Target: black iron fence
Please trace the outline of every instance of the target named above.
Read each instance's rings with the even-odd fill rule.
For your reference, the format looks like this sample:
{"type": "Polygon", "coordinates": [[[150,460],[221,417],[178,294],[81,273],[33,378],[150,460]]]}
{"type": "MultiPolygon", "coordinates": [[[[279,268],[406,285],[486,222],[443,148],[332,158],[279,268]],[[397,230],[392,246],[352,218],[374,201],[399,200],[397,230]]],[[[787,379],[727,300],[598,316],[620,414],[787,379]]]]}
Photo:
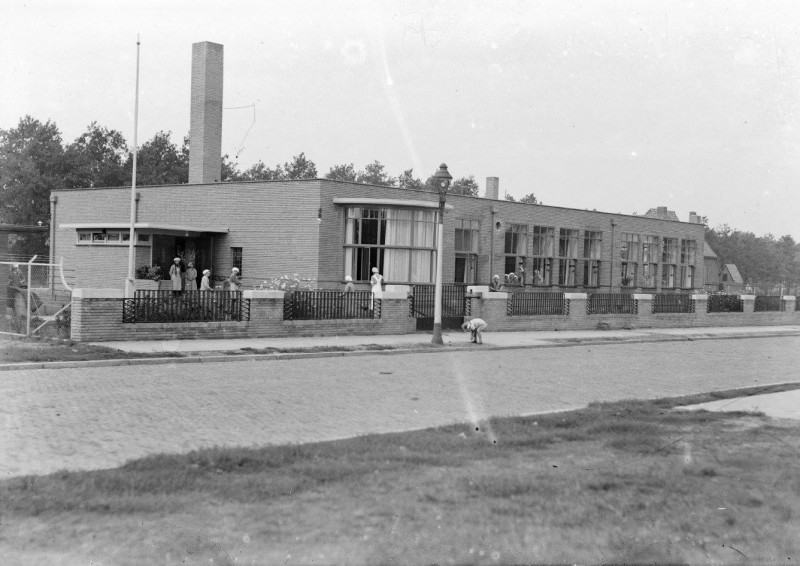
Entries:
{"type": "Polygon", "coordinates": [[[125,299],[123,305],[123,323],[203,322],[232,321],[248,321],[250,314],[250,301],[243,299],[241,291],[186,291],[178,294],[171,291],[140,290],[135,292],[134,299],[125,299]]]}
{"type": "Polygon", "coordinates": [[[373,297],[371,291],[355,291],[347,293],[336,291],[318,290],[314,291],[290,291],[285,294],[283,320],[319,320],[342,319],[366,319],[381,318],[381,300],[373,297]]]}
{"type": "Polygon", "coordinates": [[[743,301],[739,295],[709,295],[707,302],[707,312],[710,313],[735,312],[743,312],[743,301]]]}
{"type": "Polygon", "coordinates": [[[695,313],[694,301],[691,294],[654,294],[652,304],[652,313],[656,314],[661,313],[695,313]]]}
{"type": "MultiPolygon", "coordinates": [[[[469,316],[470,312],[471,301],[467,296],[467,285],[442,285],[442,318],[453,318],[469,316]]],[[[435,306],[435,285],[413,285],[409,303],[410,316],[416,318],[433,318],[435,306]]]]}
{"type": "Polygon", "coordinates": [[[755,297],[754,306],[754,312],[778,312],[783,310],[783,305],[782,296],[769,296],[759,295],[755,297]]]}
{"type": "Polygon", "coordinates": [[[536,293],[524,292],[510,294],[507,300],[507,308],[506,312],[508,316],[527,315],[569,315],[569,303],[565,298],[564,293],[536,293]]]}
{"type": "Polygon", "coordinates": [[[587,314],[591,315],[598,314],[637,314],[637,303],[631,294],[623,293],[616,294],[590,294],[587,303],[587,314]]]}

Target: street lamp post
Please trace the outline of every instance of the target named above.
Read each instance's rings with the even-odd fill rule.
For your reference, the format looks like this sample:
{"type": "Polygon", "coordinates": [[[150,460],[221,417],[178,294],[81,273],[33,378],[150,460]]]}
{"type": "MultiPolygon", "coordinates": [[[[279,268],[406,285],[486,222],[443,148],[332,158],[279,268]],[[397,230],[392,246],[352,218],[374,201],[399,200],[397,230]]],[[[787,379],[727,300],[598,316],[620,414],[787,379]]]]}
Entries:
{"type": "Polygon", "coordinates": [[[442,332],[442,269],[444,218],[444,213],[446,197],[452,178],[447,169],[447,165],[442,163],[434,176],[437,184],[437,189],[439,196],[439,222],[437,240],[437,254],[435,288],[434,318],[433,333],[431,343],[437,345],[443,345],[442,332]]]}

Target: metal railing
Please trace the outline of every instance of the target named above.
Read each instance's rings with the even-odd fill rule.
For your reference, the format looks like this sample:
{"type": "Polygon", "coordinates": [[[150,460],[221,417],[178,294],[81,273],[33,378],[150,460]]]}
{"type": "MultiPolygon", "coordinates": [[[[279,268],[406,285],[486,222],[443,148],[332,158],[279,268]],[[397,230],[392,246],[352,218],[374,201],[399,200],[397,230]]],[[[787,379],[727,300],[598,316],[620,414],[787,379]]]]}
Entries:
{"type": "Polygon", "coordinates": [[[652,304],[652,314],[669,313],[695,313],[694,301],[691,294],[654,294],[652,304]]]}
{"type": "Polygon", "coordinates": [[[527,315],[569,315],[569,303],[565,298],[564,293],[539,293],[523,292],[510,294],[507,300],[507,307],[506,312],[508,316],[527,315]]]}
{"type": "Polygon", "coordinates": [[[149,323],[194,322],[247,321],[250,315],[250,300],[243,299],[241,291],[188,291],[177,293],[167,290],[137,290],[133,299],[123,299],[123,323],[149,323]]]}
{"type": "Polygon", "coordinates": [[[743,312],[743,301],[739,295],[709,295],[707,302],[707,313],[743,312]]]}
{"type": "MultiPolygon", "coordinates": [[[[471,302],[467,295],[467,285],[442,285],[442,318],[456,318],[470,315],[471,302]]],[[[435,305],[435,285],[428,284],[424,285],[413,285],[409,302],[410,316],[414,318],[433,318],[435,305]]]]}
{"type": "Polygon", "coordinates": [[[782,296],[771,296],[759,295],[755,297],[754,306],[754,312],[779,312],[784,309],[783,304],[782,296]]]}
{"type": "Polygon", "coordinates": [[[344,319],[366,319],[381,318],[382,300],[373,297],[371,291],[355,291],[347,293],[336,291],[317,290],[315,291],[290,291],[285,294],[283,316],[284,320],[321,320],[344,319]]]}
{"type": "Polygon", "coordinates": [[[631,294],[623,293],[615,294],[590,294],[587,303],[587,315],[602,314],[637,314],[637,302],[631,294]]]}

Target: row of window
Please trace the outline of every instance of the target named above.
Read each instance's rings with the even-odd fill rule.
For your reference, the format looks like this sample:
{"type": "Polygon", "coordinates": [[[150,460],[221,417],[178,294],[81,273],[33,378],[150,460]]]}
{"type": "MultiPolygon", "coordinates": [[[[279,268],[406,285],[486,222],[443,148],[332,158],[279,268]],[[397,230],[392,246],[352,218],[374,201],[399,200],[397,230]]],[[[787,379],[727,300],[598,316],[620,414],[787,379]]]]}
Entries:
{"type": "MultiPolygon", "coordinates": [[[[113,245],[128,244],[130,241],[130,231],[100,231],[96,232],[84,231],[78,231],[78,244],[103,245],[113,245]]],[[[147,234],[137,234],[137,244],[151,244],[151,235],[147,234]]]]}

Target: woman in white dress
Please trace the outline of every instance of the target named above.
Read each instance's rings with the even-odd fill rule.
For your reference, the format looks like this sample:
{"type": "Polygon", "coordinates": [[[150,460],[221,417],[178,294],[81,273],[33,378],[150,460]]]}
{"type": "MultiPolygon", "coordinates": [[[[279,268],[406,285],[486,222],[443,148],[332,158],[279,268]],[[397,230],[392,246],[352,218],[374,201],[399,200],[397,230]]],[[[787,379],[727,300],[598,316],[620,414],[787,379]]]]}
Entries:
{"type": "Polygon", "coordinates": [[[382,298],[382,287],[383,277],[381,276],[377,267],[372,267],[372,276],[370,280],[372,296],[371,299],[371,309],[374,309],[374,299],[377,298],[379,299],[382,298]]]}

